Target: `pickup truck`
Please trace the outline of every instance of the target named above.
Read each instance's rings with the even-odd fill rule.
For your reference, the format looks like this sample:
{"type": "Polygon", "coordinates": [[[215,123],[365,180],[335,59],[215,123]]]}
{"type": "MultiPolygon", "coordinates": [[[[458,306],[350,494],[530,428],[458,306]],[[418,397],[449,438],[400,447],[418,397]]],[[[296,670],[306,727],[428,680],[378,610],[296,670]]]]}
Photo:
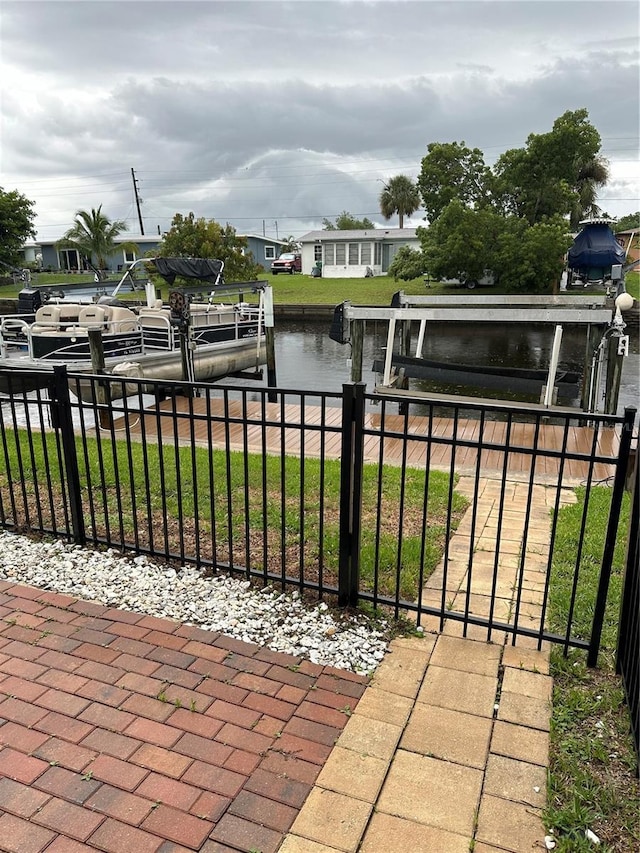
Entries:
{"type": "Polygon", "coordinates": [[[284,253],[280,255],[278,259],[273,261],[271,265],[271,271],[274,276],[281,272],[292,274],[296,272],[301,272],[302,265],[301,262],[301,254],[295,253],[284,253]]]}

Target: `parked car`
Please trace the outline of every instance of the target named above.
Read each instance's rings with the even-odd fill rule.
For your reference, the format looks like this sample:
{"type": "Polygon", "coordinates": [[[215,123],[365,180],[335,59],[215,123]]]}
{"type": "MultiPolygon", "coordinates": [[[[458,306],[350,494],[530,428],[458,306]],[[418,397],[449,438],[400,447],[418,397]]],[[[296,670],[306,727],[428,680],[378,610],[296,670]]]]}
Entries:
{"type": "Polygon", "coordinates": [[[288,252],[281,254],[278,259],[272,262],[271,267],[271,271],[273,275],[277,275],[280,272],[292,274],[296,272],[301,272],[302,269],[301,254],[288,252]]]}

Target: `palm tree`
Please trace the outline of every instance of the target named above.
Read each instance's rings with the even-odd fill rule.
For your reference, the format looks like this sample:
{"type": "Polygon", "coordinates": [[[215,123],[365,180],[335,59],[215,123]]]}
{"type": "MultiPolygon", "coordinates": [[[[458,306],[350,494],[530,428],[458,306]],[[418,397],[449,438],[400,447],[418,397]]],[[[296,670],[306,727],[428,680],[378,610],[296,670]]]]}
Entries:
{"type": "Polygon", "coordinates": [[[379,198],[380,209],[384,219],[389,220],[396,212],[399,216],[399,227],[403,229],[404,216],[411,216],[420,206],[420,197],[418,187],[406,175],[397,175],[389,180],[384,186],[379,198]]]}
{"type": "Polygon", "coordinates": [[[92,208],[90,212],[83,210],[77,211],[74,225],[66,232],[61,240],[56,244],[56,248],[75,249],[101,275],[101,271],[106,267],[107,259],[118,250],[134,252],[138,251],[138,246],[133,242],[116,243],[116,238],[127,229],[126,223],[122,220],[111,221],[102,211],[102,204],[96,209],[92,208]]]}
{"type": "Polygon", "coordinates": [[[578,164],[575,186],[576,198],[570,217],[570,223],[573,228],[577,227],[580,221],[587,216],[596,216],[600,214],[600,208],[595,204],[598,189],[606,184],[609,177],[609,171],[608,162],[601,156],[597,156],[578,164]]]}
{"type": "Polygon", "coordinates": [[[300,252],[300,244],[294,235],[290,235],[283,238],[284,244],[281,249],[282,252],[300,252]]]}

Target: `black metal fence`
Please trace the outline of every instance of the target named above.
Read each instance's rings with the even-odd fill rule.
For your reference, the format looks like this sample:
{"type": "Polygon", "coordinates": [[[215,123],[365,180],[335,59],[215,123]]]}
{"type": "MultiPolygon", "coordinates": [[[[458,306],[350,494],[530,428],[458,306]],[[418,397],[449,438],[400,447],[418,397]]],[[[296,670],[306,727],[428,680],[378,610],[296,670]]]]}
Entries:
{"type": "Polygon", "coordinates": [[[577,419],[576,412],[438,398],[414,400],[400,394],[367,394],[363,385],[344,385],[342,393],[293,391],[68,374],[63,367],[48,373],[0,371],[0,386],[5,391],[0,416],[0,524],[15,531],[41,531],[83,544],[101,545],[231,573],[348,605],[366,602],[429,627],[457,626],[464,635],[527,637],[534,646],[549,641],[586,649],[595,664],[602,629],[635,413],[577,419]],[[608,530],[598,560],[596,583],[583,564],[583,546],[589,518],[589,494],[601,483],[608,483],[608,530]],[[557,518],[582,484],[586,495],[570,560],[557,564],[557,518]],[[561,598],[556,580],[568,572],[570,592],[561,598]],[[579,617],[586,609],[593,616],[585,630],[579,617]]]}
{"type": "Polygon", "coordinates": [[[630,526],[625,564],[625,573],[622,593],[616,662],[616,670],[621,675],[630,713],[631,725],[636,747],[636,755],[640,757],[640,467],[636,460],[630,526]]]}

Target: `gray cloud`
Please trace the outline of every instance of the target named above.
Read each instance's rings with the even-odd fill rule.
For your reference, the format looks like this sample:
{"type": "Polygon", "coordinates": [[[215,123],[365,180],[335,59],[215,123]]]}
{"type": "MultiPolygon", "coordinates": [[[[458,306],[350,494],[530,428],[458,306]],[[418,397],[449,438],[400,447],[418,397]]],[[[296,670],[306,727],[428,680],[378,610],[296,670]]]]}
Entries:
{"type": "MultiPolygon", "coordinates": [[[[416,175],[429,142],[459,140],[481,148],[490,163],[506,149],[523,145],[529,133],[545,132],[565,110],[586,107],[603,138],[603,149],[613,162],[632,158],[638,146],[637,47],[633,38],[593,27],[592,20],[623,20],[628,33],[639,16],[634,3],[590,3],[588,20],[580,3],[478,2],[287,3],[275,2],[83,2],[16,3],[4,2],[1,34],[3,89],[0,155],[4,186],[15,187],[36,200],[41,234],[54,237],[68,226],[76,209],[103,204],[111,217],[129,217],[135,227],[130,169],[137,169],[149,230],[167,226],[176,210],[229,221],[241,230],[257,230],[267,220],[291,223],[287,231],[319,227],[321,218],[344,210],[372,216],[377,210],[378,180],[399,172],[416,175]]],[[[608,187],[609,198],[638,190],[637,168],[608,187]]]]}

